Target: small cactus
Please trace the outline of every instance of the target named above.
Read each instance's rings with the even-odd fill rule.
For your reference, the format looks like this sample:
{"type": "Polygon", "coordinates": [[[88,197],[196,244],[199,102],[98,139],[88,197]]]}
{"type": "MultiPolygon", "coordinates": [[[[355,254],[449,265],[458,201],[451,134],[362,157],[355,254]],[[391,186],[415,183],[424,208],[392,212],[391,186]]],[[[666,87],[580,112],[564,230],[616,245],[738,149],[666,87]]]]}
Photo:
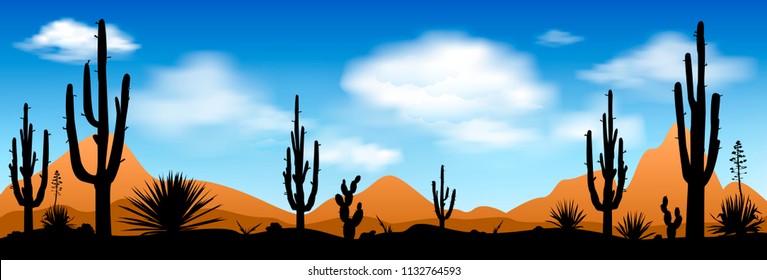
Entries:
{"type": "Polygon", "coordinates": [[[436,186],[436,182],[432,180],[433,202],[434,206],[436,215],[439,221],[439,227],[443,229],[445,228],[445,221],[450,218],[452,213],[455,201],[456,195],[456,191],[454,188],[452,193],[452,197],[449,204],[449,208],[447,212],[445,212],[445,203],[449,197],[450,193],[450,188],[445,189],[444,178],[444,166],[442,164],[440,174],[440,188],[438,193],[436,186]]]}
{"type": "Polygon", "coordinates": [[[344,195],[336,194],[335,199],[340,208],[339,215],[344,224],[343,229],[344,238],[349,239],[354,239],[356,232],[356,228],[361,223],[363,216],[362,203],[358,202],[356,210],[351,219],[349,216],[350,212],[349,207],[353,202],[353,195],[356,191],[358,183],[362,178],[358,175],[351,183],[351,187],[347,189],[346,181],[342,180],[341,190],[344,195]]]}
{"type": "Polygon", "coordinates": [[[677,206],[675,209],[675,218],[673,222],[671,220],[671,214],[667,207],[668,205],[668,200],[666,196],[664,196],[662,202],[660,206],[661,209],[664,214],[664,222],[667,227],[667,237],[670,239],[674,239],[676,236],[676,230],[680,227],[682,222],[682,218],[680,212],[680,210],[677,206]]]}

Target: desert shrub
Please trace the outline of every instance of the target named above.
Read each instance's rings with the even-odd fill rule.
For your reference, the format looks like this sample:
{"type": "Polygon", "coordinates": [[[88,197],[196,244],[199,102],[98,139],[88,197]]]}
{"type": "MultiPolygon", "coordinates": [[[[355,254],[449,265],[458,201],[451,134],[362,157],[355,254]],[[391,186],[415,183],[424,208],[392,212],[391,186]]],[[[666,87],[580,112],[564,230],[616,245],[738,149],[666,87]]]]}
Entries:
{"type": "Polygon", "coordinates": [[[71,229],[73,225],[69,223],[75,218],[69,216],[68,210],[65,206],[59,205],[54,205],[46,210],[41,221],[43,224],[45,229],[59,230],[66,229],[71,229]]]}
{"type": "Polygon", "coordinates": [[[721,205],[721,212],[716,216],[711,215],[719,223],[709,227],[711,232],[716,234],[731,235],[729,234],[741,235],[750,232],[756,233],[761,229],[760,225],[765,221],[756,214],[761,214],[756,205],[751,201],[750,197],[743,199],[742,195],[736,195],[726,198],[721,205]]]}
{"type": "Polygon", "coordinates": [[[139,217],[123,217],[122,223],[138,226],[127,230],[132,231],[144,231],[143,234],[174,233],[195,230],[197,227],[224,220],[220,217],[194,222],[200,217],[218,208],[220,204],[208,209],[203,210],[215,197],[207,197],[208,193],[205,189],[205,186],[192,179],[187,180],[182,173],[173,174],[171,171],[165,179],[160,175],[159,182],[155,180],[152,184],[146,183],[147,191],[142,191],[133,187],[133,192],[137,197],[126,197],[135,209],[123,206],[119,206],[139,217]]]}
{"type": "Polygon", "coordinates": [[[237,220],[237,224],[241,233],[244,235],[249,235],[258,228],[261,224],[261,223],[258,224],[248,229],[245,229],[237,220]]]}
{"type": "Polygon", "coordinates": [[[558,202],[557,201],[556,210],[552,208],[550,211],[550,216],[555,220],[553,221],[547,220],[548,223],[551,223],[563,229],[568,230],[574,230],[583,227],[578,224],[584,219],[586,215],[584,214],[582,209],[571,200],[569,201],[566,200],[558,202]]]}
{"type": "Polygon", "coordinates": [[[645,222],[645,217],[643,213],[627,213],[627,214],[617,228],[620,234],[625,238],[631,240],[639,240],[646,239],[656,233],[653,232],[645,234],[653,221],[645,222]]]}

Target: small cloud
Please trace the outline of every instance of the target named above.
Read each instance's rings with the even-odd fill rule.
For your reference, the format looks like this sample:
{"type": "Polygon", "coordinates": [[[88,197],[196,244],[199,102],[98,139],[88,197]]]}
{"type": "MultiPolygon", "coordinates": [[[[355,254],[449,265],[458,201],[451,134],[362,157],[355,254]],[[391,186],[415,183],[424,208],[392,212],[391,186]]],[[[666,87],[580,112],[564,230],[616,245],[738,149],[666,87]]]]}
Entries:
{"type": "MultiPolygon", "coordinates": [[[[685,71],[683,61],[685,53],[692,53],[693,67],[697,66],[695,53],[696,45],[692,39],[679,33],[671,32],[666,32],[655,35],[645,44],[629,51],[625,54],[604,63],[595,65],[592,69],[579,71],[576,73],[578,78],[600,84],[606,84],[620,88],[638,88],[652,82],[668,83],[670,88],[672,84],[678,81],[684,82],[685,71]]],[[[755,72],[755,59],[744,57],[729,57],[721,54],[715,44],[709,43],[706,47],[706,74],[707,84],[721,84],[746,80],[750,78],[755,72]]],[[[694,69],[693,75],[697,81],[697,74],[694,69]]]]}
{"type": "Polygon", "coordinates": [[[556,29],[552,29],[543,34],[538,37],[538,44],[550,47],[558,47],[573,44],[584,40],[584,38],[580,36],[575,36],[568,32],[561,31],[556,29]]]}
{"type": "Polygon", "coordinates": [[[516,127],[514,119],[529,118],[549,103],[554,96],[553,87],[539,80],[532,56],[516,51],[504,44],[455,32],[429,32],[414,40],[394,43],[377,48],[373,54],[351,62],[345,70],[341,83],[344,89],[363,103],[383,110],[392,110],[398,119],[408,124],[420,126],[441,137],[442,143],[480,145],[497,148],[504,147],[534,138],[534,131],[516,127]]]}
{"type": "Polygon", "coordinates": [[[157,69],[152,72],[152,78],[146,87],[133,90],[132,103],[132,119],[142,128],[159,137],[170,140],[193,139],[197,143],[216,143],[226,145],[224,139],[247,138],[257,134],[268,138],[268,133],[283,132],[290,127],[291,115],[259,100],[265,95],[263,91],[245,84],[246,79],[237,75],[237,70],[227,55],[213,52],[199,52],[186,55],[177,66],[157,69]]]}
{"type": "Polygon", "coordinates": [[[345,168],[353,169],[362,168],[369,172],[378,171],[389,165],[397,163],[403,159],[402,154],[399,150],[382,148],[378,144],[370,143],[364,143],[360,140],[356,138],[349,138],[347,139],[339,139],[333,140],[326,144],[321,142],[320,154],[321,160],[326,163],[339,165],[345,168]]]}
{"type": "MultiPolygon", "coordinates": [[[[96,26],[92,25],[87,25],[69,18],[65,18],[48,23],[40,28],[40,32],[21,42],[14,43],[14,47],[37,55],[43,59],[67,63],[83,63],[87,60],[95,58],[97,50],[97,40],[94,36],[98,31],[96,26]]],[[[108,51],[110,55],[131,54],[141,46],[133,42],[133,38],[123,32],[114,25],[110,24],[106,24],[106,30],[108,38],[108,51]]]]}

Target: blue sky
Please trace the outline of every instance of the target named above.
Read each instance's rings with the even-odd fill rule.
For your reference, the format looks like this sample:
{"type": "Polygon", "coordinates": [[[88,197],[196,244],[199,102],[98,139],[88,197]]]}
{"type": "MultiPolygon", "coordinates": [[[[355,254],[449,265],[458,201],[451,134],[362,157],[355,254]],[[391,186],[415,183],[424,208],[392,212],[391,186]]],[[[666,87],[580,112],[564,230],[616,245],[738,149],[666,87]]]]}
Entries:
{"type": "MultiPolygon", "coordinates": [[[[615,95],[616,125],[626,144],[629,181],[643,152],[660,144],[674,121],[672,85],[684,79],[683,55],[694,51],[692,35],[697,21],[705,21],[708,46],[708,91],[723,93],[720,138],[723,144],[716,170],[723,184],[729,183],[730,152],[736,140],[742,140],[749,163],[744,181],[762,193],[767,193],[767,163],[759,159],[767,153],[761,121],[767,119],[765,81],[764,5],[749,2],[685,3],[646,1],[635,4],[592,1],[529,1],[523,5],[498,1],[321,1],[261,1],[243,2],[222,0],[213,2],[158,3],[150,0],[107,5],[103,2],[4,4],[0,12],[0,96],[0,138],[8,141],[18,133],[23,102],[32,105],[31,120],[39,131],[50,129],[52,160],[66,152],[63,115],[66,84],[73,83],[76,92],[82,90],[82,64],[95,56],[95,23],[100,17],[106,19],[111,56],[108,68],[110,96],[118,96],[121,76],[128,72],[133,79],[126,142],[150,174],[159,175],[171,170],[238,189],[289,210],[282,185],[283,157],[289,142],[294,95],[301,95],[302,124],[307,127],[307,139],[321,141],[320,202],[339,192],[340,180],[362,175],[362,187],[385,175],[397,175],[428,197],[431,180],[438,180],[440,164],[446,165],[446,183],[459,191],[455,207],[466,210],[485,204],[506,211],[530,199],[548,194],[559,181],[585,174],[585,131],[591,129],[601,131],[598,120],[606,108],[606,91],[611,88],[615,95]]],[[[92,133],[83,121],[78,131],[92,133]]]]}

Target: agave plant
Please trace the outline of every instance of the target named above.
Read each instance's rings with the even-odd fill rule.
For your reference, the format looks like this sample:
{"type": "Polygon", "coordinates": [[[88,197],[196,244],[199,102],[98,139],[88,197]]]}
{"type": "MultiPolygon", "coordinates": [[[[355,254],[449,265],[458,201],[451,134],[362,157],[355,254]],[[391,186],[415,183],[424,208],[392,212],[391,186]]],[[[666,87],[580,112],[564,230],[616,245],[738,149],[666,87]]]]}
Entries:
{"type": "Polygon", "coordinates": [[[757,216],[757,213],[762,214],[748,196],[744,201],[743,197],[736,194],[735,196],[727,197],[721,205],[721,213],[716,216],[711,216],[720,224],[709,226],[711,232],[715,234],[722,233],[726,235],[734,234],[739,235],[745,234],[749,232],[757,232],[761,229],[760,225],[765,222],[762,218],[757,216]]]}
{"type": "Polygon", "coordinates": [[[262,224],[260,223],[258,224],[248,229],[247,229],[240,224],[238,220],[237,223],[237,224],[241,233],[244,235],[250,235],[262,224]]]}
{"type": "Polygon", "coordinates": [[[549,223],[551,223],[563,229],[568,230],[574,230],[583,227],[578,224],[584,219],[586,215],[584,214],[582,209],[579,209],[579,206],[575,204],[573,200],[568,201],[566,200],[557,202],[556,210],[552,208],[550,211],[550,215],[555,221],[546,220],[549,223]]]}
{"type": "Polygon", "coordinates": [[[205,185],[199,183],[193,179],[187,180],[183,173],[169,173],[166,179],[160,176],[159,181],[155,180],[152,184],[146,183],[147,191],[142,191],[133,187],[133,192],[137,197],[126,197],[135,209],[123,206],[119,206],[139,217],[123,217],[121,222],[138,227],[127,230],[132,231],[144,231],[144,234],[154,234],[163,233],[174,234],[184,231],[191,231],[200,226],[222,221],[220,217],[198,221],[194,221],[221,206],[220,204],[203,210],[216,196],[207,198],[208,193],[205,189],[205,185]]]}
{"type": "Polygon", "coordinates": [[[653,221],[645,222],[645,217],[643,213],[627,213],[627,215],[623,218],[623,222],[618,224],[620,225],[617,228],[619,233],[625,238],[631,240],[640,240],[645,239],[655,234],[654,232],[645,234],[653,221]]]}
{"type": "Polygon", "coordinates": [[[43,224],[45,229],[52,229],[54,230],[69,229],[74,225],[69,223],[75,218],[69,216],[68,210],[65,206],[59,205],[54,205],[46,210],[41,221],[43,224]]]}

